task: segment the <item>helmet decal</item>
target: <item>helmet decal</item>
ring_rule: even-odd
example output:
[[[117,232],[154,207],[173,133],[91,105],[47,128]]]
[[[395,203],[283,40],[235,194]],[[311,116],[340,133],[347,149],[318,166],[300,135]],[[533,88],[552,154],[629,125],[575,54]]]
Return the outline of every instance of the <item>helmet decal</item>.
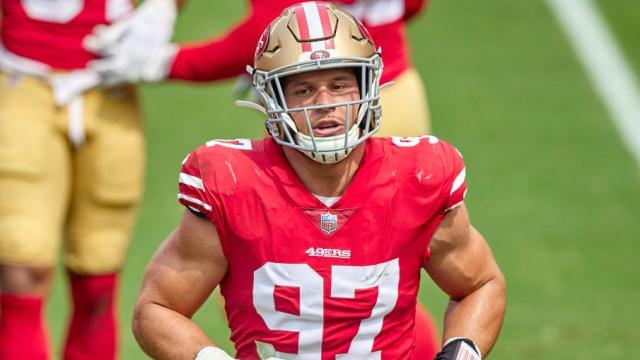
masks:
[[[259,58],[265,51],[267,47],[269,42],[270,32],[270,27],[267,27],[261,36],[256,47],[254,58],[255,59]]]
[[[329,58],[330,57],[330,53],[328,51],[322,50],[316,50],[318,51],[314,51],[310,56],[310,59],[313,60],[325,58]]]

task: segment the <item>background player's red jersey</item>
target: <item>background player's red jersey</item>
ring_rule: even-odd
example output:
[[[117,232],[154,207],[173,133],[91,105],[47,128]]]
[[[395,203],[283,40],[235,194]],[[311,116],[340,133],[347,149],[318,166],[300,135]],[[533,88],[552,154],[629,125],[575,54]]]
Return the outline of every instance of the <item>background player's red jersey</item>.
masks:
[[[133,10],[132,0],[0,0],[2,11],[0,30],[1,45],[13,54],[49,65],[53,68],[68,70],[82,68],[96,56],[83,49],[82,40],[97,24],[108,24]]]
[[[268,24],[286,8],[302,1],[300,0],[251,0],[249,12],[243,20],[221,37],[199,44],[195,44],[182,47],[174,60],[170,73],[169,78],[196,81],[212,81],[244,74],[246,65],[253,63],[254,47],[246,45],[255,45]],[[382,77],[382,84],[395,78],[410,66],[410,58],[405,29],[405,21],[419,12],[424,5],[425,0],[333,0],[337,5],[350,12],[361,20],[369,31],[376,45],[382,48],[382,55],[385,67]]]
[[[180,177],[180,203],[206,216],[215,224],[229,267],[221,285],[233,339],[240,359],[257,359],[256,342],[272,344],[280,357],[294,354],[306,359],[364,358],[368,354],[379,352],[382,359],[413,359],[415,309],[421,269],[429,257],[428,245],[433,233],[448,210],[462,203],[466,190],[464,163],[456,148],[433,137],[426,136],[419,138],[373,138],[367,141],[364,156],[357,172],[346,191],[333,206],[327,207],[307,190],[287,162],[280,147],[270,138],[260,141],[213,141],[191,153],[184,163]]]

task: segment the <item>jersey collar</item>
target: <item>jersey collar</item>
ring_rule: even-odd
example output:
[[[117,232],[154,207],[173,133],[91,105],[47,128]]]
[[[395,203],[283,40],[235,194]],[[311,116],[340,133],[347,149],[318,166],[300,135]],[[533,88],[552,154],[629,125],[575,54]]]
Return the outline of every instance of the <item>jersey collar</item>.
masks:
[[[371,192],[371,186],[378,177],[380,168],[384,159],[384,147],[379,139],[371,138],[366,141],[363,157],[353,178],[341,197],[331,208],[355,208],[365,201]],[[290,197],[292,201],[302,208],[309,209],[328,209],[325,205],[310,193],[288,162],[281,147],[270,137],[264,141],[265,150],[269,163],[269,170],[277,179],[274,183]]]

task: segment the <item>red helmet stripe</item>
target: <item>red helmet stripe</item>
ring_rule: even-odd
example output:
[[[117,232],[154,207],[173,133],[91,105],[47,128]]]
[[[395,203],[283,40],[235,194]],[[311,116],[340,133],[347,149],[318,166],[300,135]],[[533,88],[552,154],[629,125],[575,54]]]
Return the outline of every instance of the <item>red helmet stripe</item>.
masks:
[[[303,52],[317,51],[321,50],[334,49],[335,45],[332,37],[333,33],[329,11],[326,4],[311,2],[306,2],[301,4],[294,9],[298,25],[302,49]],[[329,38],[328,40],[322,41],[304,42],[314,39],[321,39],[324,38]]]
[[[318,3],[316,5],[322,27],[322,29],[324,36],[322,37],[329,37],[333,35],[333,32],[331,27],[331,23],[328,11],[326,5]],[[335,49],[333,37],[330,39],[325,41],[325,45],[327,49]]]
[[[303,52],[310,52],[312,49],[311,43],[304,41],[310,39],[309,27],[306,14],[303,4],[296,7],[294,11],[297,21],[300,37],[302,49]]]

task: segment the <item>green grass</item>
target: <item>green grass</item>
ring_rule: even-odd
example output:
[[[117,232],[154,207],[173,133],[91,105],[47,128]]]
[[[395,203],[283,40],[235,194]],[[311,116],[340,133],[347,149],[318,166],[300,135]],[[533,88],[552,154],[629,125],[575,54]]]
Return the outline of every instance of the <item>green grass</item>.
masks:
[[[470,192],[467,201],[473,222],[491,244],[508,281],[508,311],[501,336],[491,359],[623,359],[640,357],[639,342],[640,304],[639,266],[636,258],[640,250],[640,170],[621,142],[611,120],[550,12],[542,1],[462,0],[433,2],[425,15],[412,24],[410,31],[415,63],[426,82],[436,135],[456,144],[466,157]],[[226,137],[256,137],[262,135],[261,119],[249,110],[234,108],[229,82],[212,86],[173,84],[143,87],[149,157],[146,194],[124,275],[120,303],[123,359],[144,359],[128,329],[132,307],[143,270],[154,249],[175,224],[182,209],[175,200],[177,174],[181,159],[193,148],[208,139]],[[223,30],[243,13],[243,2],[215,2],[191,1],[180,19],[177,39],[200,39]],[[640,11],[633,0],[598,1],[636,71],[640,71],[640,47],[637,40]],[[230,349],[225,323],[213,302],[208,302],[196,318],[225,348]],[[60,339],[66,311],[64,289],[60,276],[49,307],[49,318],[54,327],[54,339]],[[425,279],[421,297],[440,321],[446,298]]]
[[[638,19],[640,19],[640,9],[634,1],[630,0],[598,0],[596,2],[604,17],[610,25],[611,29],[615,32],[616,37],[624,52],[631,66],[633,66],[636,72],[636,79],[640,79],[640,51],[640,47],[636,41],[638,33]]]

